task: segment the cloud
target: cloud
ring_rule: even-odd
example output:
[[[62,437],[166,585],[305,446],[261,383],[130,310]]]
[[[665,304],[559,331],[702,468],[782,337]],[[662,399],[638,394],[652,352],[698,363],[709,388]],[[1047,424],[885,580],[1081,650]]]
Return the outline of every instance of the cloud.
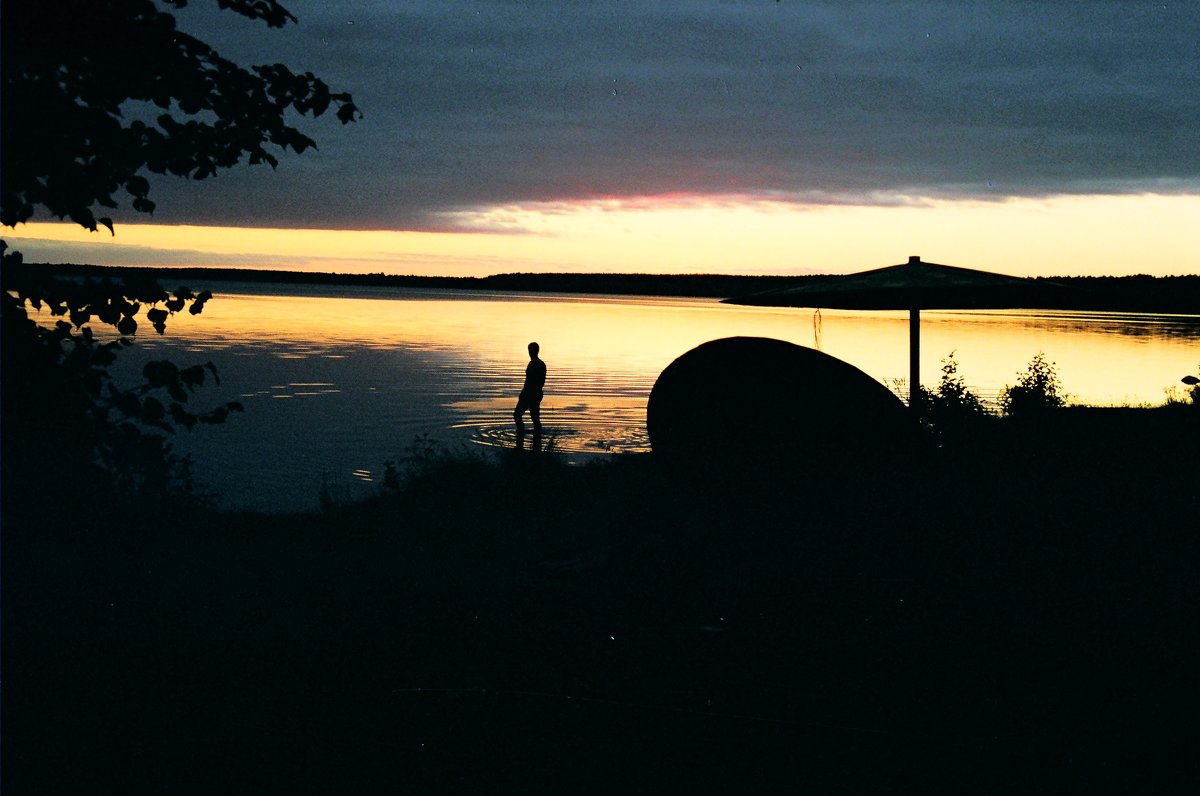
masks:
[[[432,229],[478,208],[613,197],[736,195],[823,203],[906,203],[920,197],[987,199],[1079,193],[1200,192],[1200,7],[1193,3],[1097,2],[701,2],[398,2],[358,0],[333,4],[294,4],[299,23],[277,32],[194,3],[180,13],[181,24],[241,63],[285,62],[353,93],[366,118],[344,129],[331,119],[304,123],[321,150],[284,158],[278,170],[245,166],[200,184],[161,179],[155,183],[159,222],[382,229]]]

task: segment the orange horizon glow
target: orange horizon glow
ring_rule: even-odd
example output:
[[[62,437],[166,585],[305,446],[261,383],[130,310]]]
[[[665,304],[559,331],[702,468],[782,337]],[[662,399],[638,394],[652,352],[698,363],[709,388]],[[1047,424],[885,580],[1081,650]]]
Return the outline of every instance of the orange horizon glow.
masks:
[[[348,273],[478,276],[509,272],[700,273],[757,274],[845,273],[898,263],[915,254],[929,261],[1025,276],[1162,274],[1200,274],[1200,237],[1192,232],[1200,211],[1200,196],[1144,194],[985,201],[906,199],[890,206],[808,205],[738,196],[703,197],[665,196],[503,205],[446,215],[451,231],[324,230],[118,223],[115,237],[59,222],[34,222],[3,230],[3,236],[29,260],[119,265],[240,267]]]

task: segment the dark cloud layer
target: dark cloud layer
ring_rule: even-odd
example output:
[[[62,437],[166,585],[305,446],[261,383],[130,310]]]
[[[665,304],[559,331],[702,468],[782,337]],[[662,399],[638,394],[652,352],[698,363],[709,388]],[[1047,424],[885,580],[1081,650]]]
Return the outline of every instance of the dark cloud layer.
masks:
[[[157,221],[355,228],[432,228],[449,212],[482,204],[653,194],[747,194],[832,202],[890,202],[901,196],[997,198],[1064,193],[1198,192],[1200,184],[1200,3],[977,0],[970,2],[803,2],[798,0],[591,2],[410,2],[382,0],[325,3],[291,0],[299,24],[274,32],[228,13],[192,6],[180,15],[181,24],[241,63],[285,62],[353,93],[366,118],[344,129],[331,119],[306,124],[321,151],[284,159],[279,169],[242,168],[205,183],[156,182]]]

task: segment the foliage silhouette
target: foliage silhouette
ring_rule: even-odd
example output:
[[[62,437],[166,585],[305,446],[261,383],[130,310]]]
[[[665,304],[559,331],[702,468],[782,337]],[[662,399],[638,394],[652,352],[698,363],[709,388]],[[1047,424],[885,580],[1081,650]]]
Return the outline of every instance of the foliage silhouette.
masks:
[[[0,45],[0,133],[4,145],[0,157],[0,223],[13,227],[44,211],[95,232],[101,225],[115,235],[113,219],[99,208],[116,209],[122,190],[136,213],[152,213],[149,173],[203,179],[240,162],[278,164],[273,150],[304,152],[316,143],[287,122],[291,113],[318,117],[332,109],[343,125],[361,117],[349,94],[335,92],[309,72],[299,76],[281,64],[242,67],[222,57],[207,44],[178,30],[167,8],[184,8],[188,0],[49,0],[37,3],[4,1]],[[212,363],[181,368],[169,362],[151,362],[143,370],[144,383],[129,389],[116,386],[107,370],[140,327],[138,315],[160,335],[176,312],[200,313],[212,294],[182,287],[169,293],[153,281],[133,274],[120,281],[54,278],[0,243],[3,258],[0,318],[3,328],[3,476],[6,513],[15,501],[36,510],[41,489],[64,480],[64,494],[81,506],[165,498],[190,482],[186,462],[174,456],[161,433],[223,421],[242,406],[234,401],[200,413],[188,408],[189,395],[218,375]],[[277,28],[296,18],[276,0],[217,0],[218,6]],[[54,326],[39,324],[29,310],[50,314]],[[93,329],[112,326],[116,336]],[[141,120],[154,107],[153,123]]]
[[[226,59],[207,44],[176,29],[175,18],[149,0],[42,0],[42,2],[3,2],[0,131],[3,137],[1,222],[9,227],[31,219],[38,207],[95,231],[101,225],[113,231],[113,218],[97,214],[97,207],[117,208],[117,194],[125,191],[135,212],[150,213],[155,209],[146,172],[201,180],[240,162],[278,164],[273,148],[303,152],[317,144],[286,121],[290,111],[317,117],[332,109],[344,125],[361,116],[348,93],[336,93],[311,73],[296,75],[283,64],[242,67]],[[295,18],[275,0],[217,0],[220,6],[277,28]],[[139,104],[156,109],[153,123],[130,117]],[[179,9],[187,0],[160,0],[161,4]]]
[[[237,401],[197,413],[189,407],[189,396],[210,381],[219,383],[213,363],[181,368],[167,361],[148,362],[143,370],[144,383],[130,388],[117,386],[108,370],[138,327],[136,316],[144,304],[153,306],[146,314],[161,334],[168,316],[185,309],[198,315],[211,293],[196,294],[182,287],[170,294],[153,284],[118,285],[107,281],[75,283],[45,279],[21,261],[20,253],[5,253],[0,280],[0,348],[5,374],[2,384],[3,416],[2,440],[6,497],[26,498],[54,474],[68,468],[77,487],[72,494],[93,500],[100,495],[139,502],[190,493],[190,474],[184,461],[174,456],[164,435],[147,431],[173,432],[176,428],[223,422],[230,412],[243,410]],[[50,326],[31,317],[30,308],[58,319]],[[110,326],[117,334],[97,334],[92,325]]]
[[[952,434],[968,429],[989,416],[989,409],[978,396],[968,388],[959,372],[954,350],[942,361],[942,374],[937,387],[933,391],[921,386],[917,395],[919,415],[923,424],[939,434]]]
[[[1200,377],[1190,374],[1181,378],[1181,383],[1187,386],[1185,393],[1189,398],[1192,406],[1200,408]]]
[[[1040,352],[1030,361],[1025,372],[1019,375],[1017,384],[1005,387],[1001,392],[999,400],[1002,413],[1009,417],[1031,418],[1044,416],[1048,412],[1062,408],[1066,403],[1061,391],[1062,387],[1053,363],[1046,360],[1044,353]]]

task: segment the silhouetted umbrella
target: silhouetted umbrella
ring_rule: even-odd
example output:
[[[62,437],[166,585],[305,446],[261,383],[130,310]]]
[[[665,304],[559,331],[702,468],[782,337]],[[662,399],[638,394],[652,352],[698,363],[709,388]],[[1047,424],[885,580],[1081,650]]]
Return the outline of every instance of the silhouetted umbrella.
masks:
[[[797,286],[726,299],[726,303],[763,306],[785,306],[842,309],[881,310],[910,310],[910,406],[919,382],[920,309],[991,309],[1049,307],[1064,288],[1057,284],[966,268],[923,262],[919,256],[910,256],[907,263],[845,275],[812,278]]]

